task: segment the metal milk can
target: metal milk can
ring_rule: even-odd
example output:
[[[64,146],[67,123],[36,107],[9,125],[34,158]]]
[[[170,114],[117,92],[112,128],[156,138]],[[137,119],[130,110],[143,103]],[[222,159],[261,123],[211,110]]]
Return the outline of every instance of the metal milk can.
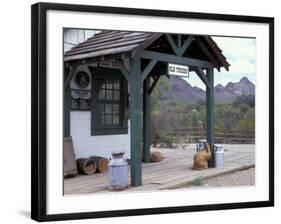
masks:
[[[214,146],[215,162],[215,168],[224,168],[224,150],[222,146],[222,145],[215,144]]]
[[[121,190],[127,187],[128,187],[128,163],[126,159],[124,157],[125,152],[115,152],[113,153],[112,154],[112,158],[109,163],[108,166],[108,176],[109,186],[109,190]]]

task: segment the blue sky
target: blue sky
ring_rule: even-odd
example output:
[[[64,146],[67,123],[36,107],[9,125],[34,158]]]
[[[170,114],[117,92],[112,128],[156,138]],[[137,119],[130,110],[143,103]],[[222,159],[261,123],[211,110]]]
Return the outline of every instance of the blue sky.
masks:
[[[238,82],[241,78],[245,76],[251,81],[255,84],[256,76],[256,40],[252,38],[247,38],[225,37],[212,37],[217,44],[223,52],[222,52],[230,64],[228,73],[223,67],[219,73],[215,68],[214,76],[214,80],[216,86],[219,83],[225,86],[229,82]],[[205,86],[195,73],[191,72],[190,77],[186,80],[193,86],[197,86],[205,90]]]

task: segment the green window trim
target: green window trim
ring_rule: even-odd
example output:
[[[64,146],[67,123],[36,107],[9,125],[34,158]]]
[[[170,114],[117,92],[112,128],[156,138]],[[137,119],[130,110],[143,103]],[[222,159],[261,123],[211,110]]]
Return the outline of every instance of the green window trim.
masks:
[[[100,135],[107,135],[124,134],[128,134],[128,120],[125,115],[125,107],[127,98],[128,86],[127,82],[124,78],[119,70],[106,68],[91,68],[92,76],[92,88],[91,93],[92,97],[91,114],[91,136]]]

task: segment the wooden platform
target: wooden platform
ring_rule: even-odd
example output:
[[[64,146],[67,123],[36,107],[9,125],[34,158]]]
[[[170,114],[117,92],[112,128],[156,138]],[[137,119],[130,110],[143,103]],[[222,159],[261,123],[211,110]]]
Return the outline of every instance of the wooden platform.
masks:
[[[142,166],[143,177],[142,182],[143,182],[142,186],[134,187],[129,187],[125,190],[121,191],[146,191],[163,190],[181,188],[192,183],[195,178],[198,177],[209,178],[236,171],[241,170],[255,166],[255,145],[223,145],[225,152],[225,168],[221,169],[211,168],[206,170],[198,171],[192,170],[193,156],[195,152],[195,145],[191,145],[184,149],[156,149],[161,151],[165,158],[163,161],[156,163],[143,163]],[[79,175],[75,177],[64,179],[64,195],[77,194],[102,193],[108,192],[108,186],[107,173],[98,173],[89,176],[83,175]]]

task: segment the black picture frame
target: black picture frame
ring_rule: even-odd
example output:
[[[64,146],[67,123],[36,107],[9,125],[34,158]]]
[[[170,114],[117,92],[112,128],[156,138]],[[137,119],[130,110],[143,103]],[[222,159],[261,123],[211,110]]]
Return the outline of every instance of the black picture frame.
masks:
[[[109,7],[82,5],[47,3],[37,3],[32,6],[31,24],[32,28],[31,33],[32,40],[31,49],[31,87],[32,99],[31,112],[32,142],[31,167],[31,196],[31,218],[38,221],[70,220],[79,219],[109,217],[141,215],[186,212],[214,210],[263,207],[274,206],[274,18],[249,16],[202,13],[175,11],[170,11],[130,8]],[[117,14],[161,17],[199,19],[235,22],[248,22],[269,24],[269,116],[269,184],[269,200],[252,202],[232,203],[189,206],[165,207],[143,209],[121,210],[94,212],[59,214],[54,214],[50,215],[46,213],[46,191],[46,147],[47,141],[46,137],[47,117],[46,108],[47,110],[46,99],[46,65],[46,14],[48,10],[58,10],[78,12],[88,12]]]

